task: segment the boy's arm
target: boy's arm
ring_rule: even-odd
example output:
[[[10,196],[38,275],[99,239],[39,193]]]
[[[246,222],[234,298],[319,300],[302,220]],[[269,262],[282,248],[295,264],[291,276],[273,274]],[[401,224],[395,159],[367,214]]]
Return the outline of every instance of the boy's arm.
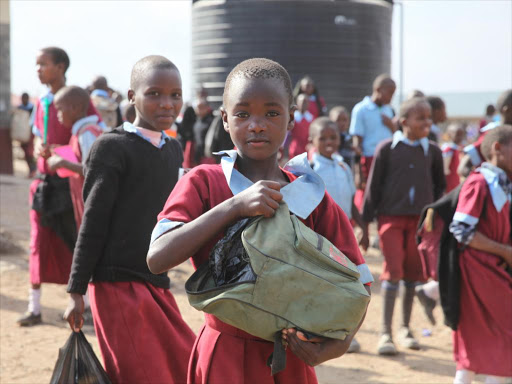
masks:
[[[440,149],[436,146],[431,148],[434,150],[433,155],[432,177],[433,183],[433,192],[434,200],[439,199],[443,194],[446,187],[446,179],[444,169],[442,153]]]
[[[209,241],[231,224],[242,218],[262,215],[266,217],[272,217],[279,206],[279,203],[282,199],[282,195],[279,191],[281,187],[280,183],[272,181],[259,181],[249,188],[216,206],[190,222],[161,235],[150,246],[147,256],[147,263],[151,272],[156,274],[164,272],[182,263],[196,253]]]
[[[370,171],[365,190],[362,211],[362,218],[366,223],[370,223],[375,217],[380,200],[381,194],[381,190],[384,186],[386,156],[389,156],[390,144],[378,147],[377,148]]]
[[[365,251],[368,249],[369,245],[369,228],[368,223],[364,222],[364,221],[361,216],[359,211],[355,205],[353,199],[352,201],[352,205],[351,209],[352,217],[355,222],[362,230],[362,236],[360,240],[359,239],[359,244],[363,249]]]
[[[494,241],[489,238],[480,232],[476,231],[473,238],[468,244],[470,247],[502,257],[507,264],[512,268],[512,246]]]

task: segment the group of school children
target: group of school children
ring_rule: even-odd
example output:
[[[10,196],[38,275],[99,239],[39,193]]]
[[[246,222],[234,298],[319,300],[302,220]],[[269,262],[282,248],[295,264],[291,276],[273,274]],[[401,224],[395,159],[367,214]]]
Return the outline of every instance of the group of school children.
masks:
[[[398,118],[389,105],[396,86],[389,76],[378,76],[373,87],[373,94],[354,107],[351,122],[346,109],[337,107],[325,118],[325,104],[309,76],[300,81],[294,92],[286,69],[269,59],[249,59],[237,65],[227,77],[223,97],[222,122],[236,149],[226,147],[220,164],[204,164],[182,172],[183,152],[179,142],[163,133],[176,121],[184,103],[179,69],[163,56],[147,56],[138,61],[132,69],[128,99],[135,110],[135,119],[108,131],[85,90],[65,84],[70,59],[62,48],[50,47],[41,50],[36,58],[39,80],[50,88],[47,94],[38,100],[34,108],[38,177],[31,185],[30,289],[28,311],[19,321],[20,326],[41,323],[41,283],[67,284],[70,301],[64,316],[74,331],[80,331],[89,304],[106,372],[113,382],[156,383],[317,383],[314,366],[359,348],[352,331],[345,340],[310,338],[295,329],[282,330],[287,356],[286,369],[272,377],[267,361],[274,345],[208,315],[196,336],[181,316],[170,289],[167,271],[190,258],[195,269],[208,260],[210,251],[231,224],[245,217],[272,217],[282,201],[310,212],[302,222],[331,242],[356,265],[368,293],[373,279],[360,250],[351,225],[361,227],[360,245],[365,251],[369,245],[368,224],[376,219],[384,261],[382,275],[383,317],[378,352],[383,355],[397,354],[391,325],[399,284],[403,281],[402,320],[399,339],[403,348],[420,349],[409,326],[416,291],[431,317],[435,296],[425,287],[426,277],[414,238],[420,211],[457,184],[458,150],[463,138],[460,127],[449,127],[451,141],[441,150],[435,141],[429,141],[434,112],[429,99],[416,95],[402,104]],[[455,383],[469,383],[475,373],[488,375],[488,382],[502,383],[512,379],[512,278],[505,267],[512,267],[510,212],[512,168],[512,125],[512,92],[508,90],[498,102],[503,121],[484,129],[483,138],[467,150],[474,169],[461,189],[457,210],[450,228],[461,245],[461,313],[459,327],[454,333],[454,352],[457,368]],[[291,157],[309,151],[310,166],[322,177],[312,188],[282,195],[281,187],[302,188],[293,181],[309,171],[296,165],[280,167],[283,155]],[[472,148],[487,161],[479,165]],[[309,193],[321,193],[321,202],[309,197]]]

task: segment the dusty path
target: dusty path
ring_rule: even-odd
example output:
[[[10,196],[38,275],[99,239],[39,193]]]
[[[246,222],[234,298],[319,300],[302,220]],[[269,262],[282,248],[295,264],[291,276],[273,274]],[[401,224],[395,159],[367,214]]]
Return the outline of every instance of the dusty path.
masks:
[[[43,286],[42,303],[43,325],[31,328],[19,328],[14,321],[25,311],[28,288],[28,259],[27,254],[29,233],[28,210],[27,201],[29,181],[21,176],[16,177],[0,176],[0,229],[3,245],[0,250],[0,383],[45,383],[49,382],[59,349],[65,342],[70,333],[68,325],[59,319],[67,303],[65,287],[51,284]],[[375,352],[380,321],[381,300],[379,294],[380,285],[375,283],[372,290],[374,295],[364,324],[358,335],[358,339],[362,346],[362,351],[357,354],[346,355],[317,367],[318,379],[322,383],[451,383],[455,369],[452,359],[451,331],[441,324],[431,328],[423,316],[417,303],[412,318],[413,329],[422,346],[421,351],[402,351],[397,357],[385,358],[377,356]],[[183,288],[184,282],[193,269],[186,262],[170,274],[173,284],[172,290],[184,317],[196,333],[202,324],[202,315],[189,306]],[[372,272],[377,278],[380,268],[381,259],[378,251],[371,249],[366,256]],[[88,326],[83,330],[99,356],[99,350],[93,328]],[[430,337],[422,337],[422,328],[429,328],[433,331]],[[395,330],[399,325],[399,303],[397,303],[395,319]],[[436,317],[441,320],[441,314],[436,307]],[[22,167],[18,164],[18,174]]]

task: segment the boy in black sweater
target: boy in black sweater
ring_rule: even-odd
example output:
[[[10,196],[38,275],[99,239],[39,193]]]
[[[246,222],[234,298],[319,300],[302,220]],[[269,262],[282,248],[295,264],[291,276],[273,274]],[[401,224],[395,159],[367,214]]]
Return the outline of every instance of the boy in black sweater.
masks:
[[[113,382],[154,382],[181,383],[186,381],[188,359],[195,337],[193,333],[183,320],[170,290],[170,281],[166,274],[154,275],[147,269],[146,258],[151,234],[159,213],[176,182],[183,157],[179,143],[162,132],[170,127],[182,108],[181,78],[178,70],[172,62],[162,56],[148,56],[137,62],[132,71],[128,98],[136,110],[136,118],[133,124],[127,123],[103,135],[93,145],[85,165],[84,199],[85,203],[84,217],[74,254],[68,288],[71,298],[65,316],[74,331],[79,331],[83,323],[83,295],[88,287],[95,328],[106,371]]]
[[[432,122],[431,117],[431,108],[425,98],[413,98],[403,103],[400,110],[400,121],[403,131],[396,131],[391,139],[382,142],[377,148],[365,192],[362,216],[364,221],[368,223],[377,217],[380,246],[385,259],[381,276],[383,297],[383,320],[381,337],[378,347],[378,353],[382,355],[395,355],[397,351],[392,339],[391,332],[392,317],[400,280],[404,281],[404,293],[402,303],[402,325],[399,335],[399,339],[403,347],[411,349],[419,349],[419,345],[409,328],[416,285],[424,279],[422,264],[417,250],[415,238],[419,216],[424,206],[431,203],[441,197],[446,185],[441,151],[435,143],[427,139]]]

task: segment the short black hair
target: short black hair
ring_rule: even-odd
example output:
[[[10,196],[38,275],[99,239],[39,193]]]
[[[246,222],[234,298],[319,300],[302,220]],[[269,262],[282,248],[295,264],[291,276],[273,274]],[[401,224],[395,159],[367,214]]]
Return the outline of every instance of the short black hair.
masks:
[[[502,125],[488,131],[485,135],[481,145],[481,151],[486,160],[491,160],[491,148],[493,143],[497,142],[503,145],[508,145],[512,140],[512,125]]]
[[[65,50],[62,49],[58,47],[47,47],[40,50],[42,53],[50,55],[54,64],[58,64],[63,63],[64,65],[64,72],[65,74],[70,65],[70,60],[68,55]]]
[[[168,59],[162,56],[158,55],[151,55],[143,58],[136,62],[132,69],[130,81],[130,87],[133,91],[139,86],[141,81],[145,78],[150,70],[159,69],[164,69],[175,70],[179,73],[178,67]]]
[[[321,132],[324,129],[328,126],[332,126],[335,131],[338,132],[338,128],[336,124],[336,123],[331,120],[327,116],[323,116],[317,118],[313,120],[309,127],[309,136],[312,138],[317,137]]]
[[[421,104],[425,104],[430,107],[430,105],[426,99],[422,97],[417,97],[410,99],[406,100],[401,104],[400,108],[399,117],[402,118],[407,118],[411,112],[412,111],[417,108],[417,106]]]
[[[349,113],[347,109],[343,106],[335,106],[329,110],[329,118],[332,118],[331,114],[332,115],[336,113],[338,114],[338,115],[343,113],[349,116]]]
[[[55,102],[57,103],[60,101],[72,105],[80,107],[85,114],[88,109],[90,104],[90,100],[89,93],[84,89],[80,87],[76,86],[65,86],[58,91],[55,95]]]
[[[383,86],[392,85],[396,86],[395,82],[389,74],[379,74],[375,79],[372,85],[372,87],[374,91],[378,89]]]
[[[27,97],[25,98],[29,98],[29,94],[27,92],[23,92],[21,96],[22,98]]]
[[[501,94],[498,99],[496,105],[496,107],[499,113],[501,113],[503,108],[506,106],[512,106],[512,89],[509,89]]]
[[[290,106],[293,105],[293,99],[291,81],[290,77],[285,68],[278,63],[269,59],[263,58],[253,58],[244,61],[235,66],[226,79],[223,98],[224,105],[226,105],[227,95],[231,83],[235,78],[258,79],[275,79],[280,80],[283,84],[288,97]]]
[[[426,99],[430,105],[433,111],[434,110],[439,110],[446,106],[445,105],[444,101],[439,97],[437,96],[428,96]]]

